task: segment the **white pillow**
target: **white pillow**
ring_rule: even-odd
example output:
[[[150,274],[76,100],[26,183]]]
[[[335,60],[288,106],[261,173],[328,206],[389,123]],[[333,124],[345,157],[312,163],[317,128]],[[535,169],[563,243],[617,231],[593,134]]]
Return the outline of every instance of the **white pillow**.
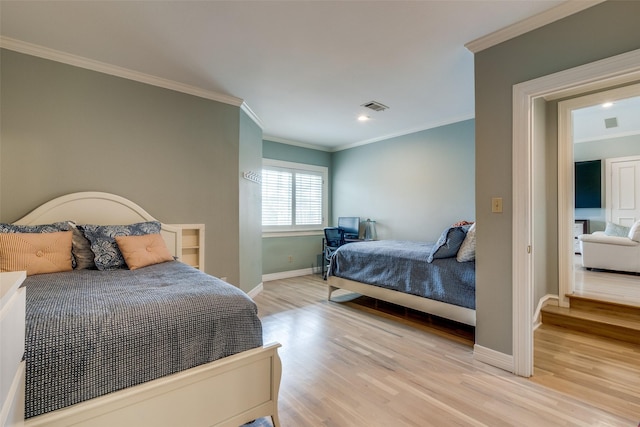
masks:
[[[640,242],[640,220],[634,223],[631,227],[629,231],[628,237],[632,240]]]
[[[468,230],[465,238],[457,253],[456,258],[458,262],[466,262],[475,260],[476,239],[475,237],[476,225],[474,222]]]

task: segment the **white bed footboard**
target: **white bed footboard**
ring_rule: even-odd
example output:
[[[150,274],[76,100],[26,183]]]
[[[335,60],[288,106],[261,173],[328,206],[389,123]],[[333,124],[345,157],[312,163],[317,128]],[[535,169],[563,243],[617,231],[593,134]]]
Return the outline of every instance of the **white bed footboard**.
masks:
[[[329,276],[327,280],[328,282],[328,300],[331,300],[331,295],[335,290],[344,289],[384,301],[438,316],[473,326],[475,326],[476,320],[475,310],[438,301],[418,296],[380,287],[346,279],[334,276]]]
[[[270,416],[275,427],[280,427],[277,409],[281,370],[281,362],[277,352],[280,344],[274,343],[234,355],[172,375],[29,419],[25,423],[25,427],[59,427],[66,426],[99,427],[128,426],[145,427],[206,426],[237,427],[258,418]]]

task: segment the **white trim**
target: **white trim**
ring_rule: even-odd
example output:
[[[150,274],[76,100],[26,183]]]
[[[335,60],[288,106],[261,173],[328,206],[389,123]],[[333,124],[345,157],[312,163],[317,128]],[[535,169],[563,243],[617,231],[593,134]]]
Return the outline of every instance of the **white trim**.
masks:
[[[514,373],[523,376],[530,376],[533,371],[533,325],[532,312],[533,274],[530,254],[525,250],[531,241],[532,226],[530,220],[534,207],[531,203],[532,190],[531,185],[531,149],[533,144],[532,125],[534,118],[533,100],[542,96],[547,100],[616,85],[640,79],[640,49],[633,51],[515,85],[513,89],[513,193],[514,201],[513,224],[513,280],[512,284],[513,298],[513,345]],[[522,229],[516,228],[516,223],[522,224]]]
[[[10,50],[70,65],[147,84],[184,93],[243,108],[258,125],[262,127],[261,123],[257,117],[246,105],[242,99],[170,80],[133,70],[94,60],[33,44],[0,35],[0,47]]]
[[[327,152],[331,152],[333,150],[329,147],[295,141],[270,135],[263,135],[263,140],[295,146],[310,149]]]
[[[264,124],[262,121],[253,110],[249,107],[247,103],[243,101],[240,107],[242,111],[243,111],[248,115],[250,119],[256,123],[260,128],[262,131],[264,128]]]
[[[294,224],[275,226],[268,226],[262,225],[263,238],[266,233],[285,235],[299,235],[300,232],[307,232],[311,235],[315,234],[327,227],[329,214],[328,210],[329,202],[329,168],[326,166],[264,158],[262,160],[262,170],[268,169],[273,170],[280,167],[285,172],[295,174],[299,173],[304,174],[315,174],[321,177],[322,181],[322,223],[310,225],[298,225]],[[297,201],[297,191],[294,184],[291,221],[295,223],[295,204]]]
[[[303,276],[310,275],[314,274],[313,268],[304,268],[306,269],[292,270],[267,274],[263,274],[262,279],[263,283],[270,281]]]
[[[248,292],[247,291],[247,295],[253,299],[254,298],[264,290],[264,287],[262,282]]]
[[[557,6],[528,18],[479,38],[465,44],[466,48],[473,53],[476,53],[531,31],[549,24],[596,5],[606,0],[583,0],[581,1],[567,1]]]
[[[513,356],[509,355],[475,344],[473,356],[475,360],[494,366],[509,372],[514,372],[513,367],[514,365]]]
[[[541,310],[549,301],[554,300],[558,303],[558,296],[556,295],[548,294],[540,298],[533,317],[534,321],[534,330],[538,328],[541,324]]]
[[[513,183],[512,194],[514,207],[512,217],[512,271],[512,336],[513,372],[518,375],[529,377],[533,370],[533,344],[532,317],[531,309],[533,301],[533,287],[532,283],[533,269],[533,225],[532,221],[533,193],[532,148],[533,134],[533,97],[527,93],[521,93],[521,85],[515,85],[513,91],[513,169]]]
[[[304,231],[270,232],[263,232],[262,235],[263,238],[288,237],[294,237],[317,236],[323,236],[323,230],[312,230],[310,231]]]

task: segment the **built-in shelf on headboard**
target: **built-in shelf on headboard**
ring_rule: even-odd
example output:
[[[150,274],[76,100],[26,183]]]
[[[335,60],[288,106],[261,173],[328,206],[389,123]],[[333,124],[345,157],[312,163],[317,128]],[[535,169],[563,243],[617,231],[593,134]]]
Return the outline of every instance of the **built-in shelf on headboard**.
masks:
[[[204,271],[204,248],[205,224],[171,224],[172,226],[179,227],[182,231],[182,244],[181,255],[179,256],[179,260],[184,263]]]

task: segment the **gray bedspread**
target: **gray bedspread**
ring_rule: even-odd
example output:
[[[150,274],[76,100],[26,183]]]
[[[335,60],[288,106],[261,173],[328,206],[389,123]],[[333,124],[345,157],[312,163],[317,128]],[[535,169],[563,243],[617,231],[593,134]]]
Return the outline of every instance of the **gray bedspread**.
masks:
[[[455,258],[436,259],[430,264],[427,260],[434,243],[404,241],[382,240],[351,243],[341,246],[335,253],[330,263],[329,274],[339,277],[386,288],[468,308],[475,309],[475,261],[459,263]]]
[[[245,293],[233,286],[179,262],[166,262],[132,271],[126,270],[107,271],[87,270],[29,276],[24,283],[26,287],[26,417],[32,417],[177,372],[262,345],[262,326],[257,314],[257,307]]]

